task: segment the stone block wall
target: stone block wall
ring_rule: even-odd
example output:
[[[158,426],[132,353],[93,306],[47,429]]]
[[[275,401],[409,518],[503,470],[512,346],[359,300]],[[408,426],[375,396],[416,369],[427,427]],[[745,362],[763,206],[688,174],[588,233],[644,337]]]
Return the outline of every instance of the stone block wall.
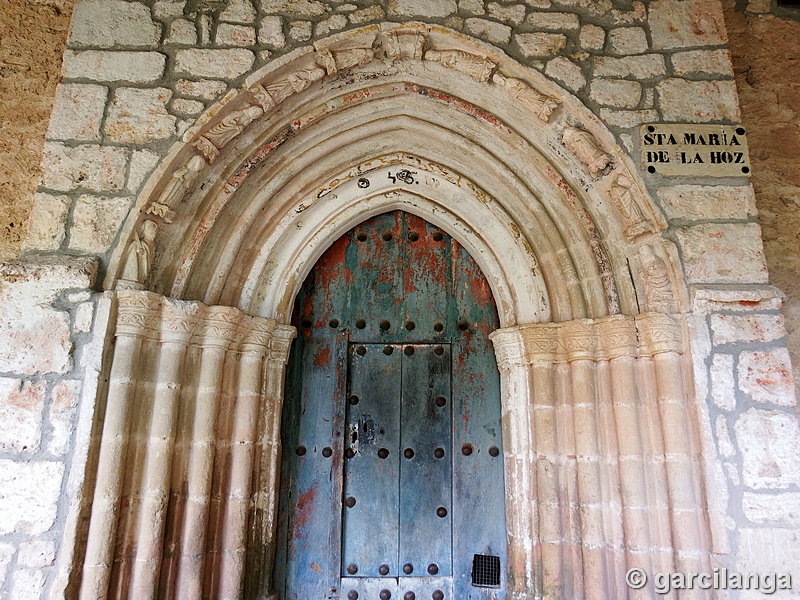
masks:
[[[621,147],[638,162],[638,126],[652,122],[738,123],[741,119],[721,4],[716,0],[589,1],[585,0],[528,0],[516,2],[457,0],[81,0],[76,4],[42,162],[42,183],[35,197],[22,260],[5,266],[0,291],[0,485],[6,491],[0,499],[0,597],[64,598],[73,544],[81,523],[73,508],[79,504],[93,413],[105,335],[104,303],[96,287],[119,240],[121,225],[157,164],[203,112],[242,84],[246,76],[272,60],[333,33],[384,21],[420,21],[452,28],[499,47],[521,63],[538,70],[584,102],[611,130]],[[800,440],[779,290],[770,287],[752,189],[745,178],[680,180],[647,175],[650,193],[669,221],[665,236],[677,243],[692,296],[692,349],[699,416],[705,427],[706,477],[718,494],[709,500],[721,518],[720,564],[741,570],[794,571],[799,591]]]

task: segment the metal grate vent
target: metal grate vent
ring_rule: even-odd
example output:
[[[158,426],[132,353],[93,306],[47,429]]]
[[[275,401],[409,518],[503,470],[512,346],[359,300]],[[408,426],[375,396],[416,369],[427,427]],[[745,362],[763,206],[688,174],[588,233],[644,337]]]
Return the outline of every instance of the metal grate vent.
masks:
[[[472,573],[472,585],[476,587],[500,587],[500,560],[499,556],[479,554],[475,554],[473,558]]]

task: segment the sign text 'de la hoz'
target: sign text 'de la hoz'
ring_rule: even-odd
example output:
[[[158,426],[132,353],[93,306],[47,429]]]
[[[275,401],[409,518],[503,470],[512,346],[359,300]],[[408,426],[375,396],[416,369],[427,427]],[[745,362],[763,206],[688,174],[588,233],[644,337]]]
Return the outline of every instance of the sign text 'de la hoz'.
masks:
[[[647,172],[671,176],[710,176],[723,177],[749,175],[750,171],[750,163],[744,127],[739,126],[683,124],[657,124],[641,126],[641,150],[642,166]]]

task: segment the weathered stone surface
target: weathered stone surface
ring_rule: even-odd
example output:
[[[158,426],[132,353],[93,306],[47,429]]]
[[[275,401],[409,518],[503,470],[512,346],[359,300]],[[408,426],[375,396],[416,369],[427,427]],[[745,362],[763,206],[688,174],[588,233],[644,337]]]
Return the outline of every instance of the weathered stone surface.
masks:
[[[9,563],[10,563],[16,549],[13,545],[0,542],[0,589],[2,589],[6,581]]]
[[[666,67],[664,57],[659,54],[647,54],[619,58],[611,57],[597,57],[595,64],[595,75],[601,77],[633,77],[639,79],[648,79],[662,76],[666,74]]]
[[[378,5],[374,5],[360,10],[356,10],[348,16],[349,20],[352,24],[362,24],[377,20],[384,18],[384,12],[382,7]]]
[[[167,88],[144,89],[134,88],[118,88],[114,94],[114,98],[110,106],[105,126],[105,133],[107,138],[112,141],[143,144],[157,140],[170,138],[176,134],[176,117],[167,112],[166,105],[172,95],[172,91]]]
[[[752,186],[714,186],[680,185],[669,187],[662,187],[658,190],[657,194],[669,219],[676,219],[690,221],[695,221],[721,219],[739,219],[744,220],[756,215],[755,197]]]
[[[790,357],[787,349],[780,348],[772,351],[756,352],[749,351],[741,353],[739,359],[738,376],[739,386],[741,390],[748,394],[755,402],[788,406],[794,406],[796,403]],[[779,326],[782,330],[782,321]]]
[[[224,46],[230,46],[243,47],[250,46],[256,43],[256,32],[254,27],[243,25],[225,23],[221,23],[217,29],[215,41],[217,45]]]
[[[157,0],[154,5],[153,13],[156,19],[165,20],[174,17],[182,15],[184,11],[186,0]]]
[[[604,46],[606,33],[602,28],[588,23],[581,28],[579,36],[579,42],[582,48],[587,50],[598,51],[602,50]]]
[[[347,19],[344,15],[338,14],[332,16],[316,25],[316,32],[318,36],[326,36],[336,31],[343,29],[347,24]]]
[[[656,88],[659,95],[659,106],[666,121],[683,121],[696,122],[719,121],[730,121],[739,122],[740,116],[734,81],[691,81],[675,78],[670,78],[657,83]]]
[[[225,22],[242,23],[254,23],[256,16],[256,12],[250,0],[230,0],[228,6],[220,15],[220,20]]]
[[[15,572],[11,582],[11,590],[7,600],[38,600],[43,599],[45,582],[45,574],[41,570],[23,569]]]
[[[509,42],[511,38],[512,28],[506,25],[480,18],[468,18],[466,21],[466,27],[468,32],[479,37],[482,37],[494,43],[504,44]]]
[[[668,49],[684,47],[723,45],[727,43],[724,20],[720,3],[716,0],[688,0],[676,3],[671,0],[656,0],[649,5],[649,23],[654,49]]]
[[[226,83],[222,81],[210,80],[192,81],[183,79],[177,81],[175,87],[176,92],[181,95],[199,98],[206,100],[213,100],[224,94],[228,87]]]
[[[42,178],[44,187],[65,191],[82,188],[102,192],[115,191],[123,189],[128,157],[128,150],[122,148],[93,145],[84,145],[70,147],[58,142],[46,142],[42,166],[43,174]]]
[[[486,13],[485,4],[482,0],[458,0],[458,6],[459,12],[474,15],[482,15]]]
[[[191,116],[195,116],[200,114],[205,109],[205,105],[201,102],[188,99],[174,99],[171,104],[171,110],[174,112]]]
[[[3,426],[0,430],[0,451],[9,452],[35,452],[40,446],[46,382],[42,381],[34,382],[8,378],[0,378],[0,422]]]
[[[60,84],[57,89],[47,137],[54,140],[70,140],[91,141],[100,139],[100,126],[102,121],[108,90],[102,86],[90,84]]]
[[[176,54],[176,65],[175,70],[180,73],[187,73],[202,78],[233,79],[245,73],[251,69],[255,60],[255,56],[251,51],[239,48],[229,49],[193,49],[179,50]]]
[[[74,421],[79,399],[79,395],[81,387],[81,382],[76,380],[64,380],[55,384],[52,393],[52,399],[49,411],[49,419],[51,427],[51,436],[47,448],[49,453],[56,456],[60,456],[66,453],[70,443],[74,426]],[[92,303],[85,303],[80,306],[89,308],[89,325],[91,325]]]
[[[710,368],[712,400],[716,406],[725,411],[734,411],[736,407],[736,403],[734,375],[734,359],[733,355],[727,354],[718,354],[713,357],[713,361]]]
[[[658,120],[658,115],[656,111],[651,109],[639,110],[614,110],[607,108],[600,108],[600,117],[609,125],[624,128],[632,128],[637,127],[645,123],[651,123]]]
[[[785,329],[782,315],[770,314],[711,314],[710,321],[714,344],[718,346],[724,344],[743,342],[768,341],[776,340],[785,336]]]
[[[53,565],[55,558],[55,545],[53,541],[47,540],[35,540],[26,542],[20,543],[17,559],[17,565],[29,568],[42,568]]]
[[[768,596],[777,600],[785,600],[796,597],[797,582],[800,577],[800,532],[796,529],[774,528],[756,528],[744,527],[739,530],[739,545],[737,555],[736,571],[742,573],[750,572],[759,574],[778,573],[791,573],[793,592],[780,591]],[[745,600],[754,600],[758,598],[763,598],[767,595],[758,590],[742,590],[739,597]]]
[[[531,12],[526,19],[526,24],[538,28],[548,30],[577,30],[580,26],[579,18],[576,14],[568,13],[544,12]]]
[[[169,33],[164,44],[170,46],[175,45],[191,46],[196,44],[198,38],[196,24],[188,19],[177,19],[170,22]]]
[[[31,212],[25,239],[22,246],[24,250],[56,250],[60,247],[66,236],[65,226],[67,216],[71,201],[67,196],[53,195],[39,192],[35,195],[33,208]]]
[[[489,2],[486,6],[489,16],[502,21],[516,25],[521,24],[525,18],[526,8],[523,4],[502,5],[495,2]]]
[[[260,0],[262,11],[268,14],[285,14],[299,16],[319,16],[325,13],[328,9],[323,2],[315,0]]]
[[[0,458],[0,489],[4,490],[0,497],[0,535],[5,535],[13,532],[34,535],[43,533],[52,527],[55,520],[58,500],[64,468],[63,463],[48,461],[17,462]]]
[[[77,51],[67,50],[64,57],[62,71],[64,78],[85,78],[97,81],[125,81],[133,83],[145,83],[155,81],[162,77],[165,69],[166,56],[158,52],[115,51],[99,51],[91,50]]]
[[[635,81],[615,79],[594,79],[590,86],[590,98],[599,104],[607,106],[611,106],[619,108],[633,108],[637,106],[641,98],[641,84]]]
[[[159,155],[148,150],[133,151],[131,159],[127,184],[127,189],[131,192],[135,193],[139,191],[146,178],[154,169],[160,159]]]
[[[682,252],[687,280],[692,283],[766,283],[768,278],[761,241],[759,225],[753,223],[745,224],[708,224],[679,228],[676,232]]]
[[[388,14],[391,16],[410,16],[433,17],[445,17],[456,12],[458,8],[455,0],[389,0],[388,5]]]
[[[751,408],[738,419],[734,427],[738,446],[742,454],[742,471],[744,484],[753,489],[778,489],[800,484],[800,429],[796,416],[792,414],[760,410]]]
[[[292,40],[299,41],[301,42],[310,40],[312,36],[312,29],[313,23],[309,21],[294,21],[290,23],[289,36]]]
[[[275,16],[268,16],[261,20],[258,32],[258,39],[259,43],[269,45],[276,48],[282,48],[285,44],[285,36],[283,32],[283,25],[281,17]]]
[[[608,34],[609,50],[612,54],[627,55],[641,54],[647,52],[649,48],[647,37],[644,29],[637,27],[622,27],[610,30]]]
[[[73,213],[73,224],[69,234],[69,249],[90,253],[102,253],[108,250],[115,239],[119,228],[129,209],[132,200],[127,197],[103,197],[84,195],[77,200]]]
[[[733,74],[729,50],[719,50],[695,50],[675,53],[670,58],[673,68],[674,75],[694,75],[699,74],[732,76]]]
[[[561,34],[543,33],[523,33],[514,35],[514,40],[524,55],[528,57],[542,57],[553,56],[562,50],[566,43],[566,36]]]
[[[736,450],[730,437],[730,434],[725,417],[720,414],[715,421],[715,427],[717,436],[718,450],[720,455],[726,458],[732,457],[736,454]]]
[[[743,496],[742,506],[746,517],[754,523],[763,524],[800,526],[800,493],[765,494],[761,493],[745,492]]]
[[[557,57],[547,63],[545,73],[549,76],[561,82],[569,89],[573,91],[578,91],[586,84],[586,80],[580,67],[568,59],[563,57]]]
[[[68,42],[71,47],[81,47],[90,46],[110,48],[121,47],[156,47],[160,38],[160,26],[152,21],[149,8],[143,4],[136,2],[127,2],[120,0],[81,0],[74,8]]]

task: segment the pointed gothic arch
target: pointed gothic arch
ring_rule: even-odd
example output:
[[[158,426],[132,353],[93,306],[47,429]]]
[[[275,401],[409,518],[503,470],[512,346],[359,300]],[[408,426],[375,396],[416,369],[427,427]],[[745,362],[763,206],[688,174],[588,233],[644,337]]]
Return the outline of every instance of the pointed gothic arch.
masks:
[[[634,565],[649,571],[699,571],[708,564],[710,544],[685,339],[685,288],[673,245],[659,236],[666,224],[632,163],[602,123],[577,99],[491,46],[438,26],[408,23],[373,26],[333,36],[313,49],[297,50],[251,75],[243,88],[207,111],[152,175],[126,224],[107,273],[105,288],[116,289],[117,324],[81,591],[82,598],[260,597],[269,593],[283,371],[294,329],[288,326],[294,297],[310,268],[333,241],[365,217],[401,207],[443,228],[468,249],[488,278],[496,298],[502,327],[493,337],[502,379],[509,538],[509,592],[512,598],[628,597],[623,573]],[[134,396],[145,398],[144,408],[131,409]],[[128,468],[134,483],[119,481]]]

